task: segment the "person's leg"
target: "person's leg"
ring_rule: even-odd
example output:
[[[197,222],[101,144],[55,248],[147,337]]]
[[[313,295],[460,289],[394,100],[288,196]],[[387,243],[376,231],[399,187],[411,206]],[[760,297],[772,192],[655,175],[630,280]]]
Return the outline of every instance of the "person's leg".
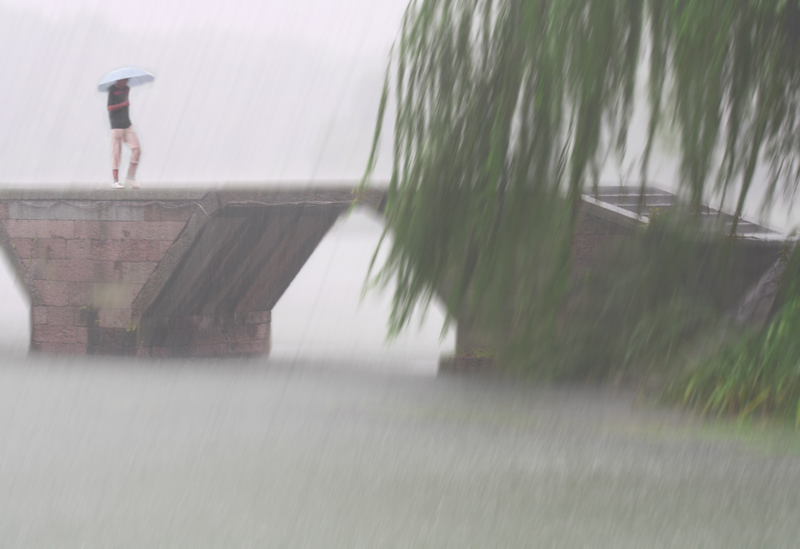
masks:
[[[120,187],[118,179],[118,173],[121,160],[121,149],[123,137],[123,130],[119,129],[112,129],[111,134],[111,155],[112,173],[115,187]]]
[[[139,140],[132,125],[130,127],[124,130],[124,140],[126,144],[131,150],[131,155],[126,182],[128,184],[133,188],[140,188],[136,181],[136,172],[140,158],[141,150]]]

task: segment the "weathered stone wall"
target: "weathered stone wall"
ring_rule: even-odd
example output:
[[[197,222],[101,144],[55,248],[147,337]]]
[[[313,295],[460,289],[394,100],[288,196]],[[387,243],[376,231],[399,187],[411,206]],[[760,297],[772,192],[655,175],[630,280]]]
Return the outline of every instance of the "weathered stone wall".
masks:
[[[192,357],[203,356],[250,356],[265,355],[269,353],[271,342],[271,311],[209,315],[194,315],[159,317],[153,320],[153,329],[147,342],[139,341],[137,356],[155,356],[159,357],[174,356]]]
[[[718,241],[699,242],[695,250],[697,257],[682,259],[693,261],[697,266],[697,273],[708,287],[709,292],[719,296],[721,307],[741,316],[745,314],[741,310],[743,297],[755,291],[760,279],[772,269],[786,245],[779,240],[743,239],[733,241],[721,264]],[[603,259],[599,254],[633,241],[636,232],[645,227],[632,216],[620,215],[586,204],[579,218],[572,244],[572,264],[571,277],[578,285],[585,275]],[[493,368],[491,343],[486,330],[479,320],[479,314],[475,314],[473,318],[459,319],[455,356],[441,359],[440,369],[444,371],[479,371]],[[773,294],[760,306],[767,309],[756,315],[762,324],[772,305],[777,278],[773,276]],[[570,295],[565,304],[564,311],[566,317],[580,305],[581,295]]]
[[[597,260],[597,254],[605,246],[613,242],[623,242],[633,236],[635,229],[629,226],[624,226],[596,216],[586,212],[582,212],[577,225],[572,244],[572,275],[577,279],[582,278]]]
[[[113,342],[112,346],[121,347],[130,339],[131,303],[184,226],[195,207],[191,204],[139,203],[127,201],[34,201],[21,200],[0,204],[0,215],[4,244],[30,295],[32,307],[31,349],[35,351],[82,354],[95,351]]]
[[[162,355],[167,348],[177,355],[213,354],[248,355],[269,352],[269,313],[346,206],[326,205],[288,205],[273,207],[246,205],[227,205],[218,211],[203,228],[171,272],[152,304],[143,311],[139,327],[139,345]]]
[[[350,189],[280,189],[102,191],[0,191],[0,241],[26,289],[31,300],[31,350],[52,353],[166,356],[250,355],[268,353],[270,345],[271,310],[335,220],[355,199]],[[379,210],[385,193],[378,190],[362,194],[359,203]]]
[[[572,245],[572,278],[581,279],[596,260],[598,252],[606,245],[615,240],[623,240],[631,237],[634,233],[636,224],[632,222],[623,225],[598,216],[586,211],[582,211],[577,224]],[[484,371],[493,367],[491,339],[480,323],[477,314],[475,318],[458,318],[455,354],[451,357],[443,357],[440,363],[440,370],[444,372],[469,372]]]

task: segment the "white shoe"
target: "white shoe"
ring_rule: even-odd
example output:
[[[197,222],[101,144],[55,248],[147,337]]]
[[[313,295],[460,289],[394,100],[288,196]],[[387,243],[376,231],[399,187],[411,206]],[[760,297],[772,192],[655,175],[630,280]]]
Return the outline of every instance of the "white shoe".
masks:
[[[125,188],[124,184],[121,183],[117,181],[112,184],[112,185],[114,189],[123,189]]]
[[[140,189],[140,187],[136,180],[132,178],[126,178],[125,183],[131,187],[133,189]]]

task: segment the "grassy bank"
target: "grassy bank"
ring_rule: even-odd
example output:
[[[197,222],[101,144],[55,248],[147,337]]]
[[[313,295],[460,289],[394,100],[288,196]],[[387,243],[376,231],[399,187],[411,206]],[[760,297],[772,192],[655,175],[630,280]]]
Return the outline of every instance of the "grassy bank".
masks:
[[[795,427],[800,430],[800,290],[800,255],[794,252],[784,273],[780,295],[781,307],[764,329],[737,332],[711,353],[697,361],[673,383],[667,394],[670,398],[704,414],[729,415],[744,418],[755,414],[772,415],[791,421]]]

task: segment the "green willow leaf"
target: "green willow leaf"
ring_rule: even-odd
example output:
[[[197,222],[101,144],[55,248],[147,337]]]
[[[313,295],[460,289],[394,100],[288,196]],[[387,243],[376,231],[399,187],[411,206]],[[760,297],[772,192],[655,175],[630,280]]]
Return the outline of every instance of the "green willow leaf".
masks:
[[[786,0],[412,0],[405,14],[399,40],[392,52],[363,186],[370,184],[390,92],[394,88],[395,119],[392,175],[385,214],[388,254],[379,272],[370,271],[374,284],[395,284],[389,333],[404,329],[417,305],[426,305],[438,294],[447,306],[446,326],[453,319],[478,321],[499,348],[526,348],[522,341],[554,329],[570,275],[570,247],[583,191],[594,183],[609,150],[624,154],[638,81],[645,78],[649,111],[647,139],[641,161],[642,186],[659,128],[668,123],[678,131],[682,190],[695,206],[707,199],[737,193],[737,215],[741,215],[759,160],[772,167],[766,197],[794,195],[800,173],[800,3]]]

